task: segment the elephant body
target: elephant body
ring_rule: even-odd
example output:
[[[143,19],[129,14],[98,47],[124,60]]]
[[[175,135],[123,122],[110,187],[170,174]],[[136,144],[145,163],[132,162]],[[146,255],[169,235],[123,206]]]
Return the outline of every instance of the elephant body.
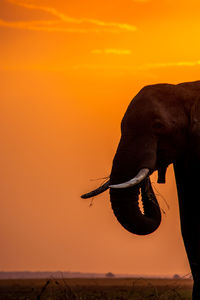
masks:
[[[82,196],[85,198],[95,195],[110,187],[110,198],[113,211],[118,220],[125,229],[135,234],[143,235],[148,234],[156,230],[160,224],[161,220],[161,214],[158,202],[153,191],[149,177],[154,171],[158,171],[158,183],[165,183],[165,173],[168,166],[172,163],[174,166],[179,202],[182,234],[194,281],[193,294],[193,300],[200,300],[200,219],[199,215],[200,197],[199,189],[200,173],[200,81],[188,82],[175,85],[171,84],[157,84],[144,87],[133,99],[129,105],[121,123],[121,138],[114,158],[109,181],[102,187],[100,192],[98,190]],[[141,192],[144,210],[142,213],[138,204],[138,197]]]

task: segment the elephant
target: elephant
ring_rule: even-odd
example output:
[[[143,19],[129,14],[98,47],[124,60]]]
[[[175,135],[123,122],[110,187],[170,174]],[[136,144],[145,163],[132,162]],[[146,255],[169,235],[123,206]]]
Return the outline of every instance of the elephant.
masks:
[[[200,85],[200,81],[175,84],[160,83],[146,86],[142,88],[130,103],[125,113],[121,123],[121,137],[119,143],[113,162],[109,180],[97,189],[81,196],[83,198],[87,198],[95,196],[109,189],[111,205],[116,218],[125,229],[134,234],[141,235],[146,235],[155,231],[159,226],[161,222],[161,211],[151,184],[150,175],[157,170],[158,174],[158,183],[165,183],[165,176],[167,168],[170,164],[173,164],[178,195],[181,226],[181,231],[193,278],[193,285],[192,300],[200,300],[200,203]],[[142,198],[143,212],[138,205],[138,199],[140,192]]]

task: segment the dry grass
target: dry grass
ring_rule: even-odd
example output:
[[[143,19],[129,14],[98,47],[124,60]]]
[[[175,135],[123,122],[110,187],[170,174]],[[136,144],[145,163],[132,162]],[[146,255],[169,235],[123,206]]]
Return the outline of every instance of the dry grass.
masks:
[[[52,278],[47,280],[42,280],[38,279],[34,280],[0,280],[0,299],[5,300],[74,300],[141,300],[145,299],[156,300],[174,300],[178,299],[187,300],[191,299],[192,283],[191,279],[145,279],[139,278],[135,279],[131,278],[127,279],[120,279],[116,278],[108,279],[56,279]]]

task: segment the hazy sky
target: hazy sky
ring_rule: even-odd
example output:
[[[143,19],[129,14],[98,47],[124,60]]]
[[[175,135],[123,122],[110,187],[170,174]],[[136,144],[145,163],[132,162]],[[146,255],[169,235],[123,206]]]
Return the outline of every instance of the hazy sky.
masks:
[[[153,185],[168,200],[169,210],[162,197],[158,197],[161,206],[165,212],[162,224],[158,230],[150,236],[142,237],[133,235],[124,230],[116,220],[111,209],[107,192],[93,200],[93,205],[89,208],[90,200],[80,200],[80,195],[98,186],[103,180],[91,180],[104,177],[109,175],[113,157],[120,137],[120,121],[131,99],[145,85],[160,82],[175,83],[199,79],[200,63],[200,20],[199,16],[200,6],[199,0],[182,1],[162,0],[84,1],[72,0],[0,0],[0,28],[1,40],[0,71],[1,89],[0,130],[1,134],[0,161],[0,195],[1,199],[0,220],[0,270],[63,270],[89,272],[104,272],[150,274],[185,274],[190,272],[180,232],[177,197],[172,167],[167,171],[167,185]]]

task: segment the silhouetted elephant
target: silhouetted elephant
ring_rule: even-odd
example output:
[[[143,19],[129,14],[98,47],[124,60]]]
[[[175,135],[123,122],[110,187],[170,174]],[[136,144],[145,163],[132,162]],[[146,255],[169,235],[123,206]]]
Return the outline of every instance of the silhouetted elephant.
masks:
[[[82,196],[82,198],[88,198],[96,195],[110,188],[110,199],[114,213],[118,220],[124,228],[133,233],[143,235],[149,234],[156,230],[160,224],[161,220],[161,215],[159,206],[154,193],[152,189],[149,177],[154,171],[158,170],[158,183],[165,183],[165,172],[169,164],[173,163],[174,167],[179,200],[181,223],[181,230],[193,277],[194,281],[193,292],[193,300],[200,299],[200,186],[200,81],[177,84],[158,84],[144,87],[134,98],[129,105],[121,123],[121,138],[113,162],[110,180],[98,189]],[[138,204],[138,196],[141,190],[142,200],[144,208],[144,213],[141,213]]]

